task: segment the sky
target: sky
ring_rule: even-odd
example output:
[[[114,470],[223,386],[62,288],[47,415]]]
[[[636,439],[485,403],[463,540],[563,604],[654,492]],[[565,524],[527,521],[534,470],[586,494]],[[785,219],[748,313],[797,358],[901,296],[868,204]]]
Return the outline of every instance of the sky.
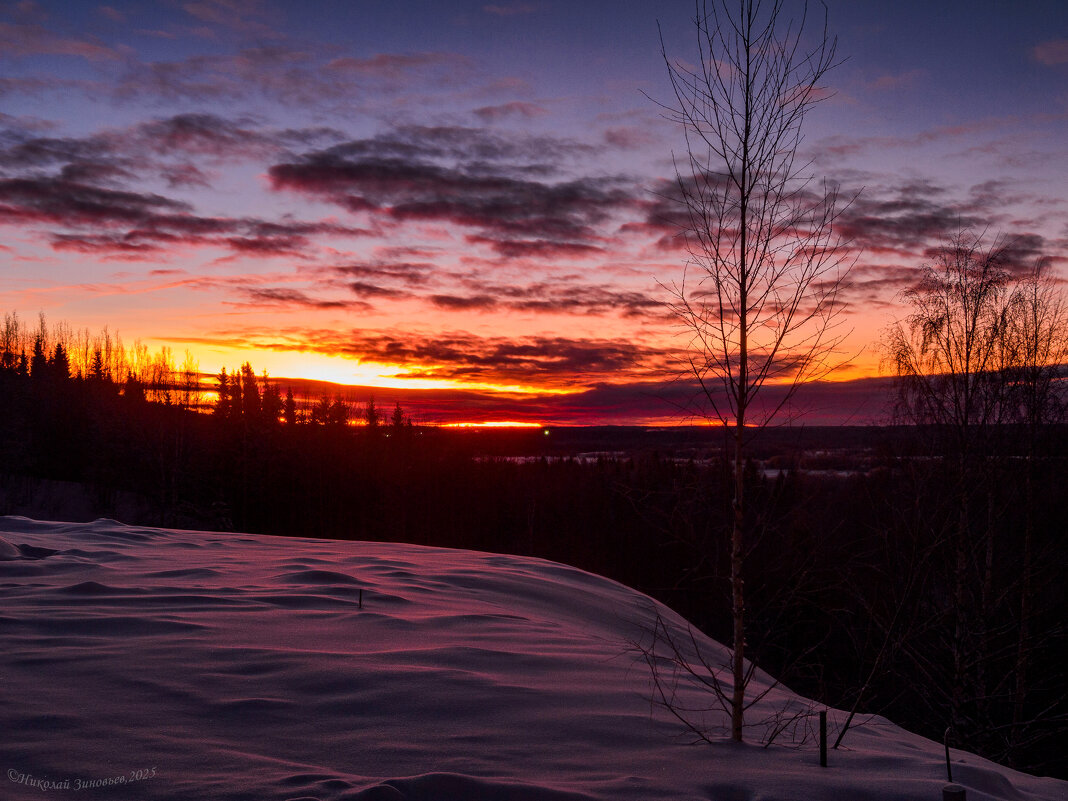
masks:
[[[690,1],[268,2],[229,0],[95,2],[0,2],[0,310],[100,331],[193,357],[206,374],[249,361],[258,372],[361,386],[350,397],[400,401],[425,423],[521,420],[546,424],[695,422],[694,386],[682,377],[687,339],[665,304],[688,256],[663,207],[685,141],[657,104],[671,101],[661,42],[671,58],[696,60]],[[802,152],[814,180],[834,183],[853,201],[838,222],[855,265],[842,297],[845,340],[834,386],[808,392],[812,422],[874,422],[882,413],[879,338],[886,326],[906,313],[900,295],[939,244],[962,228],[1010,243],[1022,264],[1045,255],[1063,275],[1068,263],[1068,8],[1061,0],[881,3],[827,0],[828,23],[843,61],[826,79],[831,94],[806,117]]]

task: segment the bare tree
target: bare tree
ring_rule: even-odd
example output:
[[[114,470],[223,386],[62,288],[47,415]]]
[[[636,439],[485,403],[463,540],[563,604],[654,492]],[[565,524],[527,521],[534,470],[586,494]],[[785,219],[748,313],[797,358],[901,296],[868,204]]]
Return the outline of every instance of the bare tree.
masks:
[[[1065,414],[1065,397],[1059,391],[1063,367],[1068,361],[1068,309],[1061,283],[1050,272],[1050,260],[1042,258],[1015,284],[1011,298],[1007,335],[1009,363],[1016,392],[1016,412],[1031,433],[1042,425],[1063,421]]]
[[[809,164],[799,158],[804,118],[825,95],[822,80],[836,63],[836,39],[828,36],[825,13],[821,30],[809,37],[807,4],[798,22],[784,15],[782,0],[703,0],[696,4],[695,27],[698,55],[696,67],[671,58],[661,45],[675,99],[663,109],[686,133],[686,158],[676,160],[676,190],[683,210],[682,227],[690,259],[681,280],[670,285],[673,313],[689,334],[688,371],[701,387],[704,411],[710,419],[733,429],[733,516],[730,565],[733,629],[730,700],[732,739],[742,741],[745,704],[746,613],[743,572],[748,521],[743,474],[748,427],[769,425],[802,383],[824,376],[843,336],[838,329],[839,296],[850,264],[832,228],[841,211],[837,187],[816,183],[808,173]],[[775,402],[757,404],[762,389],[771,383],[787,387]]]
[[[975,678],[968,665],[981,665],[980,604],[976,589],[985,584],[976,565],[992,562],[994,542],[989,510],[985,520],[975,510],[976,488],[992,479],[991,438],[997,434],[1008,409],[1004,374],[1010,291],[1003,247],[984,247],[981,237],[962,231],[938,249],[934,261],[921,267],[919,281],[903,295],[912,309],[906,320],[888,328],[887,355],[898,380],[896,413],[903,422],[931,426],[933,435],[946,438],[941,450],[947,463],[943,474],[953,482],[946,490],[957,501],[956,524],[950,541],[952,603],[947,611],[953,620],[949,646],[952,657],[950,723],[955,728],[962,726],[967,698],[981,695],[971,684]],[[972,529],[982,529],[981,537],[973,536]]]
[[[1061,284],[1050,273],[1049,259],[1039,259],[1031,270],[1018,282],[1010,300],[1010,313],[1006,338],[1009,345],[1011,384],[1015,391],[1014,409],[1025,433],[1024,516],[1017,636],[1014,664],[1013,711],[1009,742],[1009,752],[1025,747],[1031,735],[1024,710],[1028,694],[1034,646],[1033,620],[1038,580],[1038,561],[1035,557],[1035,502],[1036,466],[1042,430],[1050,424],[1063,422],[1066,417],[1066,400],[1062,386],[1065,366],[1068,362],[1068,309]]]
[[[912,311],[904,321],[891,325],[887,332],[886,355],[898,379],[897,416],[906,423],[938,425],[954,439],[954,451],[960,460],[968,460],[977,446],[977,438],[992,425],[1006,421],[1006,383],[1002,378],[1005,364],[1011,287],[1002,246],[984,247],[981,237],[962,231],[938,249],[934,261],[921,267],[918,282],[903,294]]]
[[[937,250],[933,262],[921,268],[919,280],[904,296],[912,312],[887,330],[887,357],[898,379],[896,412],[901,422],[926,426],[936,455],[929,478],[954,507],[943,550],[932,520],[930,538],[946,553],[941,581],[952,593],[933,629],[942,633],[935,647],[945,655],[949,672],[934,690],[959,736],[987,739],[986,752],[1002,747],[999,758],[1020,757],[1019,750],[1049,718],[1028,721],[1024,713],[1034,658],[1043,656],[1048,633],[1032,629],[1042,560],[1035,555],[1035,483],[1040,441],[1049,433],[1049,424],[1063,420],[1062,374],[1068,357],[1068,319],[1061,289],[1041,259],[1030,272],[1013,263],[1011,243],[984,245],[982,235],[961,232]],[[911,653],[930,661],[932,642],[919,640]],[[1012,511],[1023,516],[1022,525],[1001,523]],[[1011,704],[1011,720],[1005,720],[1002,709]]]
[[[200,411],[203,399],[203,391],[200,378],[199,363],[190,351],[186,349],[184,360],[179,371],[175,375],[177,402],[181,408]]]

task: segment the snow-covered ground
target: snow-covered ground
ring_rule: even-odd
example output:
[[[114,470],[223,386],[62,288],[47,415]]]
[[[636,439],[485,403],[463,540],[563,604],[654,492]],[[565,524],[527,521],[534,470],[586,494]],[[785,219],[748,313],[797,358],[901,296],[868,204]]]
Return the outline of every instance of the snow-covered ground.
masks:
[[[378,799],[565,801],[572,799],[784,799],[940,799],[946,773],[941,747],[878,718],[849,733],[845,750],[831,751],[829,768],[819,768],[815,742],[796,747],[723,743],[692,745],[673,716],[653,702],[649,668],[633,644],[647,641],[658,612],[675,634],[686,635],[686,622],[634,590],[574,568],[534,559],[404,545],[134,528],[104,519],[82,525],[7,518],[0,523],[0,798],[203,799]],[[953,772],[970,799],[1068,799],[1068,783],[1021,774],[954,750]],[[765,712],[806,703],[778,688],[763,703]],[[682,687],[681,702],[708,704],[708,698]],[[717,654],[721,647],[697,635],[703,652]],[[832,732],[845,715],[831,710]]]

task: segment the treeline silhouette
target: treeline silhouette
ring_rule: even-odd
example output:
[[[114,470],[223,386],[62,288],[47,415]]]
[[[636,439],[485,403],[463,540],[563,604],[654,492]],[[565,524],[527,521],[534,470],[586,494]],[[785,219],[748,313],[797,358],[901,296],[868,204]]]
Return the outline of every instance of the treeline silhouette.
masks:
[[[399,404],[383,413],[370,398],[355,406],[339,396],[302,399],[245,365],[219,374],[205,388],[192,360],[176,368],[169,354],[122,348],[116,338],[58,335],[41,323],[31,331],[9,314],[0,343],[0,473],[9,514],[35,482],[65,481],[88,490],[97,516],[113,516],[120,497],[138,498],[143,511],[128,523],[329,538],[398,541],[536,556],[561,561],[619,580],[669,604],[715,638],[726,639],[730,632],[728,462],[714,440],[688,450],[628,445],[626,451],[579,459],[554,431],[469,432],[414,426]],[[1025,769],[1064,776],[1063,747],[1068,711],[1065,695],[1063,565],[1068,564],[1067,435],[1063,425],[1044,425],[1036,436],[1012,425],[990,427],[982,449],[982,474],[945,455],[942,427],[911,426],[760,435],[745,476],[754,508],[764,510],[750,545],[751,655],[793,689],[837,707],[879,714],[940,741],[952,718],[951,743]],[[960,617],[951,614],[964,570],[969,603],[984,619],[967,618],[969,648],[961,650]],[[966,523],[976,542],[961,566],[959,487],[969,485],[971,517]]]

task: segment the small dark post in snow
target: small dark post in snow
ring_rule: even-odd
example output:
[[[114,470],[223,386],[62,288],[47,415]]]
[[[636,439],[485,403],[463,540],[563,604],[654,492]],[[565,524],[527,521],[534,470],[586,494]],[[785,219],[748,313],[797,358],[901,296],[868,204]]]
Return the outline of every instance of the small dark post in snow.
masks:
[[[819,727],[820,749],[820,767],[827,767],[827,711],[822,709],[819,713]]]
[[[363,591],[361,587],[358,591],[358,608],[362,609],[362,599]]]
[[[960,785],[951,783],[944,786],[942,793],[943,801],[966,801],[966,789]]]
[[[951,727],[947,727],[944,734],[944,739],[945,755],[948,781],[952,784],[953,780],[949,748],[948,743],[948,739]]]

